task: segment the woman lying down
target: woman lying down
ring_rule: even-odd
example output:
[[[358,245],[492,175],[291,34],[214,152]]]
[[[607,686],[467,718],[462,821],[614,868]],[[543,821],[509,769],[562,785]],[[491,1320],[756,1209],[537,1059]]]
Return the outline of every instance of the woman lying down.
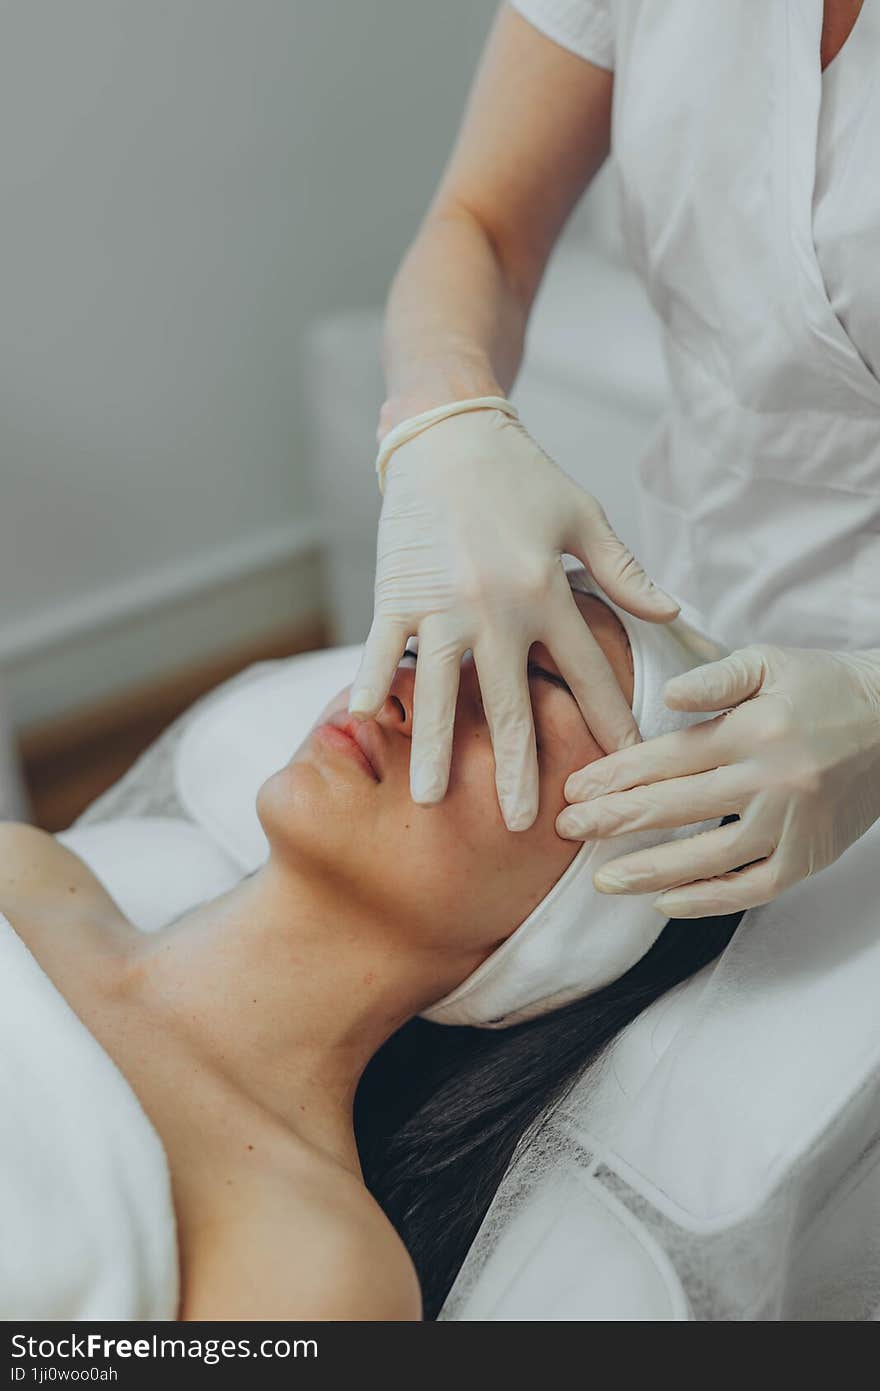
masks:
[[[79,858],[41,831],[11,823],[0,829],[0,928],[16,935],[121,1073],[160,1139],[170,1174],[177,1242],[180,1319],[403,1320],[436,1317],[517,1144],[615,1036],[651,1002],[716,956],[731,937],[740,916],[666,924],[646,896],[601,895],[591,885],[598,864],[630,849],[694,831],[639,833],[580,845],[554,831],[568,774],[602,755],[547,650],[534,643],[528,660],[542,790],[539,816],[527,832],[509,833],[498,810],[492,753],[472,657],[463,659],[449,793],[439,805],[421,808],[409,798],[409,763],[415,656],[404,653],[383,709],[352,738],[345,734],[348,689],[331,701],[289,763],[261,786],[256,806],[271,852],[258,872],[155,933],[136,930]],[[608,659],[646,737],[702,719],[665,709],[660,695],[665,680],[700,660],[670,628],[641,622],[596,597],[585,571],[570,571],[573,599]]]

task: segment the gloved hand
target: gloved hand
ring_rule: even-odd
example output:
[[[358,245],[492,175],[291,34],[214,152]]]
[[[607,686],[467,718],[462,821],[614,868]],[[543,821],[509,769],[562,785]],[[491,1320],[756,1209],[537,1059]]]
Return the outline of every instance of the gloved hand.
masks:
[[[383,704],[408,637],[419,634],[409,786],[416,803],[440,802],[447,790],[461,658],[472,650],[495,758],[498,800],[508,829],[521,831],[532,825],[538,810],[538,770],[526,664],[530,645],[539,640],[547,646],[599,744],[610,751],[641,739],[632,714],[604,655],[583,620],[565,576],[561,555],[568,553],[584,562],[614,602],[642,618],[668,622],[680,607],[655,587],[613,530],[597,500],[581,488],[543,452],[520,423],[496,407],[447,415],[399,445],[388,459],[383,506],[378,531],[374,615],[349,705],[351,714],[373,716]]]
[[[570,775],[564,789],[569,805],[556,820],[558,834],[583,840],[651,827],[670,828],[736,813],[738,821],[606,863],[597,873],[594,886],[605,892],[642,893],[665,890],[653,905],[670,918],[726,914],[770,901],[787,888],[832,863],[880,817],[880,651],[853,653],[753,645],[671,679],[663,695],[670,709],[726,713],[610,755]]]

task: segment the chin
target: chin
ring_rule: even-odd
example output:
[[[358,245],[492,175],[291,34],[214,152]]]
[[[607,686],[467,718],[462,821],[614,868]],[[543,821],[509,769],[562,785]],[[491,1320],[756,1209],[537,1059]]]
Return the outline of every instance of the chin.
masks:
[[[317,790],[314,785],[317,781],[314,770],[295,759],[275,772],[260,786],[256,799],[256,812],[259,821],[271,844],[303,819],[304,807],[307,815],[314,816]],[[307,788],[306,779],[308,774],[312,786]]]
[[[344,848],[337,842],[340,834],[349,823],[353,809],[344,805],[351,800],[342,796],[343,788],[336,788],[313,763],[295,758],[267,779],[259,789],[256,800],[256,814],[273,853],[285,858],[306,858],[336,865]]]

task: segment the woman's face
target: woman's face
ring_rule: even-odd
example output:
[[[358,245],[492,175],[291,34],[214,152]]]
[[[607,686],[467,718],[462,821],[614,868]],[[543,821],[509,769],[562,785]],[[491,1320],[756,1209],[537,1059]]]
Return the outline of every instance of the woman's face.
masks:
[[[416,658],[403,655],[383,707],[362,732],[375,768],[374,776],[345,736],[320,727],[334,716],[344,723],[350,687],[343,689],[326,707],[288,765],[272,776],[260,790],[256,807],[274,858],[319,878],[328,890],[387,924],[389,934],[445,950],[475,951],[480,959],[506,938],[547,894],[581,846],[556,834],[555,821],[565,802],[562,789],[570,772],[603,756],[570,692],[541,673],[562,680],[547,648],[536,642],[529,652],[529,681],[538,751],[540,798],[538,817],[528,831],[508,831],[497,801],[493,753],[472,654],[462,660],[448,793],[440,803],[427,807],[414,803],[408,790]],[[572,595],[631,704],[634,678],[625,630],[611,609],[592,596]]]

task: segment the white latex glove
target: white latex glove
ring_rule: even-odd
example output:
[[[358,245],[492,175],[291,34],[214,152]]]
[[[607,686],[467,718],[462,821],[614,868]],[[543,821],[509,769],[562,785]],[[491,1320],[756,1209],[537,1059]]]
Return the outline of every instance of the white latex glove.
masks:
[[[610,755],[570,775],[564,789],[569,805],[556,820],[558,834],[582,840],[610,836],[636,829],[678,827],[735,813],[741,820],[608,862],[599,870],[593,883],[604,892],[642,893],[666,890],[653,904],[668,917],[695,917],[730,913],[770,901],[786,889],[831,864],[880,817],[880,651],[853,653],[753,645],[671,679],[664,689],[665,704],[674,709],[707,712],[725,709],[724,714]]]
[[[353,715],[374,716],[384,702],[408,637],[419,634],[410,771],[411,794],[417,803],[440,802],[447,791],[461,659],[472,650],[494,753],[499,804],[509,830],[525,830],[534,822],[538,807],[538,768],[526,666],[529,647],[538,640],[547,646],[599,744],[610,751],[641,739],[634,718],[606,659],[581,616],[564,572],[562,554],[577,556],[617,604],[642,618],[668,622],[680,607],[655,587],[612,529],[600,505],[543,452],[519,421],[495,407],[447,415],[399,445],[388,459],[383,505],[378,530],[374,615],[348,708]]]

